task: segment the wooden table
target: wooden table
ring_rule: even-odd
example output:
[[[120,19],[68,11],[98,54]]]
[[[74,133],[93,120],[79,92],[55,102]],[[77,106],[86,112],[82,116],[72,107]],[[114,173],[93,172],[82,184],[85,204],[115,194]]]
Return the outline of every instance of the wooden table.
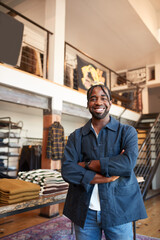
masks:
[[[4,205],[0,204],[0,218],[17,214],[41,208],[51,205],[58,204],[64,202],[66,198],[67,192],[60,192],[62,193],[44,195],[32,200],[24,201],[26,202],[21,202],[13,204]]]
[[[14,204],[6,205],[0,205],[0,218],[2,218],[8,216],[14,215],[16,214],[41,208],[51,205],[58,204],[64,202],[66,198],[67,192],[63,192],[61,193],[44,195],[39,197],[39,198],[27,201]],[[136,222],[133,222],[133,232],[134,234],[133,239],[136,240]],[[143,182],[144,181],[143,177],[137,177],[137,181],[139,182]],[[72,227],[71,232],[73,232],[73,225]]]

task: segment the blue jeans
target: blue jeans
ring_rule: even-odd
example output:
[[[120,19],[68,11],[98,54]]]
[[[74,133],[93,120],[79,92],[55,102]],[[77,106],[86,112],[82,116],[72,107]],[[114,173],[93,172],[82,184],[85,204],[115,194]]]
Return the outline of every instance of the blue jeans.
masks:
[[[102,230],[104,231],[104,233],[106,240],[133,240],[133,234],[132,223],[129,223],[112,227],[106,227],[105,229],[102,229],[101,225],[101,213],[100,211],[96,211],[89,209],[84,227],[84,228],[78,227],[80,226],[75,225],[75,228],[76,240],[101,240],[102,236]]]

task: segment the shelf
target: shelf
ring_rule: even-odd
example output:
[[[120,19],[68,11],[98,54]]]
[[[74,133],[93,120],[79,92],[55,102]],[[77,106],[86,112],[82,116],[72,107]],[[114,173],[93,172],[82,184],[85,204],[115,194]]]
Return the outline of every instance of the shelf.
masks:
[[[16,123],[12,122],[10,117],[2,117],[4,118],[0,118],[0,157],[1,163],[0,170],[1,172],[5,172],[7,173],[12,171],[17,172],[17,162],[19,158],[20,155],[19,150],[21,147],[19,143],[20,135],[23,123],[19,121],[20,122]]]
[[[7,143],[2,145],[0,143],[0,148],[22,148],[19,146],[11,146]]]
[[[147,82],[147,86],[151,88],[152,87],[159,87],[160,85],[160,80],[150,80]]]
[[[0,120],[0,129],[4,129],[4,128],[8,129],[10,126],[10,129],[21,129],[23,128],[17,125],[17,124],[10,121]]]
[[[13,171],[11,172],[16,171],[18,170],[15,168],[7,167],[9,168],[5,167],[0,167],[0,171],[2,172],[11,171],[9,172]]]
[[[0,139],[20,139],[20,137],[8,137],[10,136],[2,137],[0,135]]]
[[[1,152],[0,151],[0,156],[9,157],[19,157],[21,155],[17,154],[8,154],[10,153],[5,154]]]
[[[11,139],[20,139],[19,134],[11,132],[0,132],[0,139],[4,139],[8,138]]]
[[[119,85],[112,87],[111,91],[114,92],[123,92],[132,91],[136,89],[136,87],[132,85],[133,86],[129,86],[126,84],[124,85]]]

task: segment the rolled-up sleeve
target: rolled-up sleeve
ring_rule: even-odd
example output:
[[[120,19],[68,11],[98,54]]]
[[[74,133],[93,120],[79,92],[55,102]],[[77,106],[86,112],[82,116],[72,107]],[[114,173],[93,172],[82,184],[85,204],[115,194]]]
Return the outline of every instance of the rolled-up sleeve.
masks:
[[[131,126],[125,126],[123,132],[123,134],[121,140],[122,141],[121,145],[122,147],[121,151],[124,150],[124,153],[122,154],[114,155],[110,157],[106,157],[100,158],[101,169],[101,173],[106,176],[108,177],[113,176],[130,176],[136,164],[137,159],[138,155],[138,144],[137,131]]]
[[[64,152],[64,156],[62,162],[62,176],[65,181],[69,183],[80,185],[82,185],[87,192],[88,192],[91,186],[90,182],[94,177],[96,173],[92,172],[94,171],[87,170],[82,167],[78,165],[78,161],[79,162],[84,160],[80,158],[80,155],[81,153],[77,151],[75,144],[76,141],[76,144],[81,144],[81,142],[78,143],[79,139],[78,138],[75,142],[75,133],[72,133],[69,137]]]

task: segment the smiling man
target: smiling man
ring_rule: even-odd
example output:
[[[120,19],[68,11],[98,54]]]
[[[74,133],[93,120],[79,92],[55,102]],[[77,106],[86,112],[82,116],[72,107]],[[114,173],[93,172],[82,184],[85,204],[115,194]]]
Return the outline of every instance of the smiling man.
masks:
[[[138,154],[137,131],[131,126],[122,124],[108,114],[112,103],[111,94],[108,88],[102,85],[94,85],[87,92],[88,107],[93,119],[88,121],[86,125],[74,131],[69,137],[64,153],[62,168],[62,175],[65,181],[69,182],[69,188],[64,208],[64,214],[74,222],[76,238],[78,240],[100,240],[102,236],[102,229],[107,240],[133,240],[132,222],[147,217],[138,183],[133,170],[136,164]]]
[[[108,115],[112,101],[111,103],[110,95],[111,96],[107,89],[106,89],[101,85],[97,85],[97,87],[93,86],[92,87],[88,93],[87,97],[88,99],[88,106],[89,110],[92,115],[92,120],[97,119],[105,119],[105,122],[106,124],[106,121],[109,121],[109,115]],[[107,119],[104,118],[106,118],[107,115]]]

